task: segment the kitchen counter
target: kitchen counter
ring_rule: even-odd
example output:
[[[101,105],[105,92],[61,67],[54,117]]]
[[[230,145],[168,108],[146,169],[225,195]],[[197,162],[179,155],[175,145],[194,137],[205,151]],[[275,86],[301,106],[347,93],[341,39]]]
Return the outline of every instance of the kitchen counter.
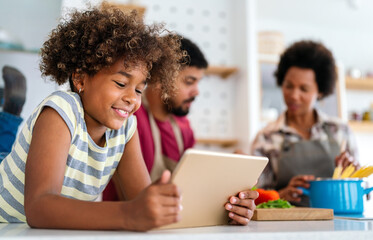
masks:
[[[36,239],[50,240],[71,239],[83,240],[92,239],[98,240],[105,239],[115,239],[138,240],[142,239],[161,240],[185,240],[189,239],[196,240],[204,239],[223,240],[242,240],[240,239],[251,240],[273,239],[280,240],[304,240],[308,239],[313,240],[349,240],[353,239],[364,240],[373,239],[373,201],[365,202],[365,210],[364,214],[372,220],[354,220],[335,218],[334,220],[316,221],[251,221],[248,226],[219,226],[192,228],[164,230],[155,230],[143,233],[126,231],[90,231],[33,229],[29,228],[27,224],[4,224],[0,223],[0,240],[12,240],[25,239],[29,240]]]
[[[121,231],[93,231],[59,230],[31,229],[25,224],[0,224],[0,239],[4,240],[9,239],[13,240],[20,239],[51,239],[55,240],[64,239],[77,239],[81,240],[90,239],[124,239],[128,240],[149,239],[162,240],[175,239],[179,240],[190,239],[196,240],[203,239],[213,239],[222,240],[231,239],[238,240],[243,239],[248,240],[273,239],[280,240],[284,239],[288,240],[295,239],[313,239],[311,240],[326,239],[331,240],[336,239],[340,240],[349,239],[357,239],[361,240],[366,239],[373,239],[373,221],[365,220],[357,220],[335,219],[326,221],[270,221],[266,222],[260,221],[251,221],[248,226],[220,226],[180,229],[164,230],[155,230],[144,233]]]

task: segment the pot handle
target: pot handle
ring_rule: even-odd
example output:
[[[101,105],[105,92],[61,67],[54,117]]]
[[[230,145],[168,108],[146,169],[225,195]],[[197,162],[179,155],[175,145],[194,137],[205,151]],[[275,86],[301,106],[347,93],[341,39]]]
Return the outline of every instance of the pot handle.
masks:
[[[365,189],[364,190],[364,194],[369,194],[373,189],[373,187]]]
[[[302,187],[298,187],[296,188],[302,190],[303,194],[307,196],[310,196],[310,191],[309,190]]]

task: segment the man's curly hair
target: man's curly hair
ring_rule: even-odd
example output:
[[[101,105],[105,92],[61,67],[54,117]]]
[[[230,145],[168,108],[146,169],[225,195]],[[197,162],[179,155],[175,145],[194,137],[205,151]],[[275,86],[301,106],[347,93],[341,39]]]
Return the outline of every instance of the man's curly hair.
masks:
[[[41,52],[41,58],[40,69],[43,76],[50,76],[52,81],[54,81],[61,85],[69,81],[72,88],[72,82],[71,77],[73,73],[83,73],[92,76],[102,69],[112,65],[120,59],[124,59],[124,66],[129,67],[134,66],[139,63],[144,63],[148,71],[148,83],[153,83],[157,82],[161,83],[163,97],[166,98],[173,93],[174,87],[174,81],[180,69],[180,65],[184,56],[180,48],[180,38],[175,34],[160,35],[167,30],[164,30],[163,25],[157,24],[146,26],[135,11],[125,13],[120,10],[113,7],[106,6],[102,8],[93,8],[84,12],[74,11],[69,15],[70,19],[62,21],[51,33],[50,38],[43,45]]]
[[[292,67],[296,67],[308,69],[312,69],[314,71],[317,85],[322,98],[326,97],[334,92],[337,75],[335,61],[333,56],[331,52],[321,43],[307,40],[309,41],[301,41],[293,43],[290,47],[287,48],[280,58],[280,62],[277,69],[275,73],[275,77],[277,78],[277,82],[278,86],[281,86],[284,80],[286,74],[288,70]]]

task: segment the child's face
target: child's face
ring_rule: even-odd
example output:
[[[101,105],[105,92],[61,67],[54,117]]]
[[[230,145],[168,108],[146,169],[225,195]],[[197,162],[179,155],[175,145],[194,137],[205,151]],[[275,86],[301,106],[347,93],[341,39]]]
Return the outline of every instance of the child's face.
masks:
[[[124,121],[140,107],[141,103],[141,95],[146,86],[146,76],[147,72],[144,65],[138,64],[136,66],[129,68],[125,68],[123,65],[123,60],[119,60],[112,66],[101,70],[93,76],[86,76],[84,79],[84,83],[83,90],[80,95],[81,95],[85,113],[85,118],[88,130],[92,130],[96,128],[103,129],[109,128],[112,129],[118,129],[122,126]]]

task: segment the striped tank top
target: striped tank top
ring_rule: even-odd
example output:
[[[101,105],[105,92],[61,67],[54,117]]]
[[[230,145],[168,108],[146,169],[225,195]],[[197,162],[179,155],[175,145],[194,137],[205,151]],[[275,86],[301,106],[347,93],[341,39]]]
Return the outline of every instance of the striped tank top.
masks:
[[[79,95],[73,92],[57,91],[52,94],[43,101],[30,116],[16,140],[9,155],[0,163],[0,222],[25,222],[26,220],[24,209],[24,194],[25,166],[34,125],[42,109],[46,106],[53,108],[61,117],[67,125],[71,135],[71,144],[66,164],[64,177],[61,195],[70,198],[88,201],[94,201],[104,189],[115,170],[121,158],[126,143],[130,140],[136,129],[136,117],[130,116],[119,130],[115,130],[107,129],[105,135],[106,139],[106,143],[105,147],[101,147],[95,144],[88,134],[84,118],[84,110]]]

